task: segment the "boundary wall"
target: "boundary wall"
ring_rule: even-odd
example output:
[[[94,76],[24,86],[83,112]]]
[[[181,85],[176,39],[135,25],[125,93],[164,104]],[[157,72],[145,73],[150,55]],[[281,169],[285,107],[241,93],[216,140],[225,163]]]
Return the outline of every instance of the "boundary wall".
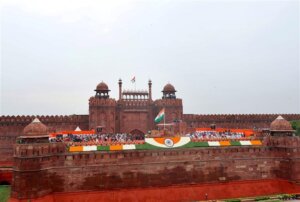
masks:
[[[106,151],[69,152],[63,143],[22,145],[17,145],[14,152],[15,163],[13,169],[13,176],[12,197],[20,199],[27,199],[41,197],[54,193],[60,193],[84,191],[105,191],[117,189],[122,189],[179,186],[193,185],[207,183],[220,183],[250,180],[264,180],[281,179],[298,183],[300,182],[300,138],[296,137],[286,137],[284,142],[276,137],[266,137],[262,146],[247,146],[182,148],[173,149]]]

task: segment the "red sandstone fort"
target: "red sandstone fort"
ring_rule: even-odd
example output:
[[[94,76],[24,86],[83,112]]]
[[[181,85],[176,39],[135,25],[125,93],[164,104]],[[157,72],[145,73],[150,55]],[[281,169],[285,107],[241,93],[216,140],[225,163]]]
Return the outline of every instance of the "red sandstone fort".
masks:
[[[77,200],[98,201],[165,201],[204,200],[205,196],[216,199],[271,194],[300,192],[300,138],[293,135],[293,131],[288,121],[295,120],[300,120],[300,114],[283,114],[278,118],[279,114],[241,114],[207,115],[183,114],[182,99],[176,98],[176,91],[173,85],[168,84],[163,87],[161,99],[152,100],[152,82],[148,81],[148,90],[140,91],[130,91],[122,89],[122,81],[118,80],[119,94],[118,100],[109,97],[109,87],[103,82],[97,85],[94,96],[89,98],[89,115],[51,116],[0,116],[0,183],[7,183],[12,184],[12,201],[24,201],[28,199],[39,201],[73,201]],[[61,142],[49,142],[49,134],[62,134],[58,137],[64,137],[64,131],[73,131],[78,127],[83,131],[92,131],[104,134],[119,134],[142,135],[144,139],[127,142],[98,142],[81,144]],[[261,131],[250,137],[244,137],[232,139],[198,139],[192,136],[183,135],[194,132],[196,128],[211,128],[211,126],[233,130],[238,129]],[[158,129],[154,119],[161,109],[165,109],[165,122],[171,124],[173,129],[168,132],[170,136],[152,137],[150,132]],[[81,135],[88,132],[73,132]]]

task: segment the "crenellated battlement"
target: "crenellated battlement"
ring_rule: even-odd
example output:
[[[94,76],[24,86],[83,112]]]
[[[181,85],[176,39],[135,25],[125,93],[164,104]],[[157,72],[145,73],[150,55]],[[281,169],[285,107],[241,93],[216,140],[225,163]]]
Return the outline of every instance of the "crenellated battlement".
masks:
[[[123,107],[129,108],[133,108],[138,107],[136,108],[142,107],[146,107],[146,108],[150,106],[152,103],[153,102],[149,100],[145,100],[139,99],[141,100],[122,100],[118,101],[118,104]]]
[[[91,166],[105,163],[106,165],[125,164],[129,162],[133,164],[141,164],[145,162],[152,164],[165,163],[167,158],[169,162],[199,161],[213,161],[226,160],[229,155],[232,160],[241,158],[250,159],[279,158],[277,159],[300,156],[300,137],[291,137],[287,140],[276,137],[274,138],[266,137],[262,146],[243,146],[221,147],[204,147],[184,148],[162,149],[140,150],[99,151],[69,152],[66,145],[63,143],[39,143],[27,145],[25,144],[19,144],[14,147],[14,158],[21,159],[22,162],[29,161],[35,162],[36,158],[42,159],[39,162],[40,167],[51,166],[69,166],[80,165]],[[53,165],[48,164],[52,161]],[[30,163],[25,164],[30,166]],[[27,169],[25,166],[23,169]]]
[[[23,134],[23,129],[36,118],[37,118],[48,127],[49,132],[52,132],[68,130],[74,130],[78,126],[83,130],[89,130],[89,115],[68,115],[70,116],[62,115],[55,115],[51,116],[37,115],[39,116],[27,115],[28,116],[22,115],[24,116],[0,116],[0,159],[7,161],[12,162],[13,158],[13,145],[16,141],[17,137]]]
[[[257,128],[269,128],[271,122],[277,118],[280,115],[289,121],[296,120],[300,120],[300,114],[209,114],[205,115],[187,114],[183,114],[183,121],[186,122],[189,128],[206,127],[210,127],[211,124],[216,124],[216,127],[233,128],[246,128],[250,129]]]
[[[265,145],[271,147],[278,147],[285,148],[283,147],[295,148],[299,153],[300,149],[300,138],[296,136],[295,137],[291,137],[287,138],[283,136],[277,137],[267,136],[269,137],[266,137]]]
[[[37,118],[49,128],[49,132],[52,132],[66,130],[73,130],[78,126],[83,129],[84,129],[88,130],[89,116],[87,115],[58,115],[54,115],[50,116],[46,115],[36,115],[38,116],[31,115],[23,116],[25,115],[21,116],[0,116],[0,136],[10,135],[14,136],[18,136],[21,135],[24,128],[27,125],[35,118]]]
[[[55,192],[72,192],[88,190],[106,190],[128,188],[137,188],[218,182],[228,182],[242,180],[282,179],[300,181],[300,163],[298,159],[300,155],[300,137],[265,137],[259,144],[249,140],[239,144],[229,141],[192,142],[176,147],[174,145],[183,143],[174,139],[174,144],[172,149],[168,147],[161,148],[157,146],[160,142],[150,144],[122,145],[76,146],[68,148],[65,143],[46,143],[48,139],[47,132],[72,131],[78,126],[82,130],[96,129],[105,134],[127,133],[136,134],[144,134],[160,126],[154,122],[155,117],[163,108],[165,116],[164,121],[171,126],[174,134],[184,134],[198,127],[208,127],[215,123],[217,128],[269,128],[271,122],[277,118],[278,114],[209,114],[205,115],[189,114],[183,114],[182,99],[176,98],[176,91],[173,85],[167,84],[163,89],[163,99],[152,100],[152,82],[148,81],[149,91],[122,91],[122,81],[119,79],[119,100],[109,98],[110,89],[103,81],[96,86],[96,95],[89,98],[89,115],[74,115],[0,116],[0,159],[4,162],[14,162],[12,168],[13,176],[12,197],[20,199],[36,198]],[[280,114],[289,121],[300,119],[300,114]],[[29,125],[24,131],[24,128],[37,117],[41,122],[32,122],[41,125]],[[36,129],[35,133],[30,133],[30,129]]]
[[[139,163],[143,161],[155,163],[164,162],[167,158],[169,162],[180,159],[180,161],[192,160],[205,160],[210,161],[224,159],[228,158],[228,154],[233,159],[238,158],[242,155],[247,155],[249,159],[255,157],[259,158],[263,158],[271,154],[276,154],[272,156],[280,158],[286,155],[287,150],[288,151],[296,152],[300,153],[300,149],[298,148],[294,150],[280,147],[276,147],[258,146],[254,147],[250,146],[241,146],[239,147],[226,147],[220,148],[221,147],[200,148],[202,147],[183,149],[185,148],[171,149],[147,150],[138,150],[132,151],[128,150],[118,151],[113,151],[81,152],[66,154],[65,153],[64,158],[70,161],[77,161],[75,162],[81,161],[87,165],[90,164],[92,165],[98,162],[107,163],[112,163],[112,164],[125,162],[132,161],[137,161],[134,163]]]
[[[174,106],[174,107],[178,106],[182,107],[182,99],[176,98],[178,99],[159,99],[154,101],[155,106],[166,106],[166,107],[170,106]]]
[[[110,107],[108,106],[115,107],[116,105],[116,100],[111,98],[104,99],[100,99],[96,97],[90,97],[89,102],[89,106],[103,106]]]
[[[300,175],[298,167],[300,162],[297,160],[300,154],[299,137],[288,137],[288,143],[297,141],[297,144],[287,144],[283,147],[281,146],[269,145],[271,139],[265,138],[263,146],[255,146],[208,147],[141,150],[101,151],[69,152],[63,143],[36,144],[24,145],[16,145],[14,152],[15,165],[13,169],[14,175],[12,196],[19,199],[28,197],[33,198],[44,196],[52,192],[73,192],[87,190],[97,190],[101,191],[114,189],[144,187],[163,186],[220,182],[228,182],[244,180],[281,179],[299,181]],[[282,141],[282,139],[275,137],[272,141]]]
[[[105,163],[105,165],[124,165],[130,163],[135,165],[147,163],[148,164],[165,164],[167,158],[169,163],[171,162],[200,161],[213,161],[226,160],[230,154],[231,159],[239,159],[242,155],[244,159],[255,158],[269,158],[271,155],[274,158],[282,158],[286,156],[287,151],[300,153],[300,149],[290,150],[286,148],[261,146],[253,147],[232,147],[220,148],[216,147],[206,148],[190,148],[186,149],[182,148],[175,149],[143,150],[104,151],[86,152],[68,152],[64,144],[62,143],[54,143],[52,144],[17,145],[14,150],[14,157],[16,160],[16,166],[22,166],[18,169],[27,170],[38,169],[42,168],[63,166],[68,167],[84,165],[89,166],[101,165]],[[32,166],[34,162],[38,162],[39,166],[35,168]],[[48,163],[52,161],[52,165]],[[40,160],[34,160],[36,159],[42,159]]]
[[[29,158],[36,157],[47,156],[57,154],[62,154],[66,152],[66,145],[63,143],[54,143],[56,144],[48,143],[38,143],[34,144],[16,144],[14,148],[14,157],[18,157],[20,158],[24,157]]]
[[[257,121],[272,121],[275,119],[280,115],[286,119],[289,120],[299,120],[300,118],[300,114],[183,114],[183,116],[184,120],[193,121],[241,121],[245,120],[246,121],[252,121],[250,120]]]
[[[0,116],[0,126],[3,125],[3,126],[7,125],[22,124],[27,124],[31,122],[34,118],[37,118],[41,120],[42,122],[46,123],[50,123],[73,122],[84,122],[84,123],[88,121],[88,115],[36,115],[38,116],[32,115],[23,115],[21,116]]]

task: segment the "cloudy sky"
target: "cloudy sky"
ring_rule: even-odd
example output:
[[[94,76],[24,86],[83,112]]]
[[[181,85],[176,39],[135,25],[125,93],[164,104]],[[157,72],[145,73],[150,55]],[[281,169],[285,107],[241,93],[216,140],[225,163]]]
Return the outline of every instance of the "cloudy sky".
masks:
[[[111,90],[111,97],[118,98],[118,79],[122,77],[124,89],[134,89],[129,79],[136,76],[136,89],[147,89],[147,82],[150,78],[153,83],[153,98],[160,98],[163,86],[169,82],[175,86],[178,97],[183,99],[184,113],[197,113],[201,114],[224,113],[300,113],[299,28],[299,1],[277,0],[258,1],[254,0],[244,1],[159,0],[140,1],[44,0],[1,1],[1,74],[0,115],[88,114],[88,98],[94,95],[94,90],[97,84],[102,81],[106,82]]]

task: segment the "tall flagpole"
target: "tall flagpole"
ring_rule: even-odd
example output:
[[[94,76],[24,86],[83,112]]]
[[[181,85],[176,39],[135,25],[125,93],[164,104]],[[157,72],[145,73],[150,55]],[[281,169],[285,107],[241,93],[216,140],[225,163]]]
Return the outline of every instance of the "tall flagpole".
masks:
[[[164,134],[165,132],[165,118],[166,114],[165,111],[165,107],[164,110]]]

